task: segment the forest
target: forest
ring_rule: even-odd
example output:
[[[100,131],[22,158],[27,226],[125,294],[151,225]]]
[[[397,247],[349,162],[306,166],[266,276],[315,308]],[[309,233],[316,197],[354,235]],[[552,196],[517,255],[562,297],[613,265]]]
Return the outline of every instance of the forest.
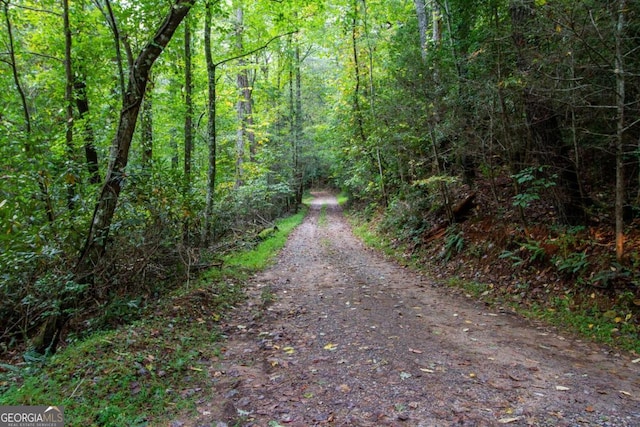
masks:
[[[554,301],[566,308],[598,310],[616,326],[615,335],[637,336],[640,313],[640,3],[629,0],[171,0],[1,0],[0,88],[0,347],[4,353],[28,347],[32,357],[53,353],[66,333],[84,334],[117,326],[197,273],[220,265],[226,252],[251,245],[282,216],[299,211],[305,190],[330,187],[347,194],[356,220],[366,222],[407,261],[425,259],[455,273],[475,269],[504,294],[529,304]]]

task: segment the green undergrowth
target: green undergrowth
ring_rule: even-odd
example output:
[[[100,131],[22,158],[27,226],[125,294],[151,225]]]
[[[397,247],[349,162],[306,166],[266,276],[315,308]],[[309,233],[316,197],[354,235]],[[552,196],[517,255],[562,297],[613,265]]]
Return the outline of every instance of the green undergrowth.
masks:
[[[636,326],[630,322],[630,313],[622,309],[602,311],[596,306],[575,305],[575,299],[570,295],[563,298],[556,298],[549,304],[545,306],[535,305],[524,312],[529,315],[533,315],[559,327],[569,327],[574,331],[597,342],[622,348],[640,354],[640,342]]]
[[[62,349],[50,358],[16,366],[0,364],[0,405],[51,405],[64,406],[67,426],[143,426],[168,424],[172,414],[187,413],[194,410],[204,391],[202,385],[212,383],[224,338],[219,325],[229,310],[244,299],[243,281],[251,274],[266,267],[284,245],[289,234],[303,220],[306,210],[297,214],[277,222],[278,231],[249,251],[233,253],[225,257],[223,267],[205,272],[199,280],[187,284],[148,310],[142,319],[112,331],[95,333]]]
[[[363,241],[366,245],[379,251],[391,257],[400,262],[404,265],[411,264],[411,259],[408,260],[402,257],[403,248],[394,243],[390,237],[382,233],[378,233],[372,228],[371,224],[353,215],[349,215],[348,218],[352,226],[352,229],[355,235]]]
[[[340,206],[344,206],[348,204],[349,200],[349,198],[347,194],[343,192],[342,192],[337,195],[337,201]]]
[[[236,253],[224,258],[224,265],[227,269],[231,269],[242,272],[247,271],[250,273],[263,269],[271,263],[275,255],[285,244],[289,235],[297,225],[301,223],[307,211],[306,208],[292,216],[279,220],[276,224],[278,231],[271,234],[251,251]],[[206,277],[215,278],[218,272],[212,269]],[[224,268],[222,272],[224,275]]]
[[[545,301],[526,301],[492,284],[479,282],[454,276],[446,282],[449,287],[460,290],[467,296],[483,301],[491,306],[507,308],[527,318],[541,320],[562,330],[575,334],[581,338],[608,345],[640,354],[640,330],[631,320],[634,315],[629,308],[630,304],[621,304],[615,307],[600,308],[595,294],[581,296],[570,290],[563,292],[552,294]],[[348,215],[354,232],[365,244],[379,250],[402,264],[424,272],[425,265],[430,265],[420,258],[419,252],[410,255],[400,243],[384,233],[379,232],[374,223],[356,215]],[[457,252],[465,249],[453,244],[451,249]],[[444,240],[445,249],[449,248],[449,237]],[[521,290],[526,294],[526,289]]]

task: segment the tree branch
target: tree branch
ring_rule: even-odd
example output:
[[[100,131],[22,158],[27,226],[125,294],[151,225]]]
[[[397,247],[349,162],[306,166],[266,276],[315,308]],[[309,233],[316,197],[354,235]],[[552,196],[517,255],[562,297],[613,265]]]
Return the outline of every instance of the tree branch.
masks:
[[[12,4],[10,5],[16,8],[27,10],[35,12],[42,13],[50,14],[55,16],[62,17],[62,14],[60,13],[49,10],[41,9],[22,5]]]
[[[274,41],[280,38],[297,33],[300,30],[294,30],[289,32],[277,35],[268,40],[266,43],[259,47],[247,52],[237,55],[233,57],[227,58],[214,64],[215,67],[222,65],[228,62],[246,57],[266,48],[270,44]],[[279,1],[277,0],[271,0],[274,1]]]
[[[50,55],[40,53],[31,51],[26,52],[26,53],[31,55],[47,59],[50,59],[59,62],[64,62],[64,60],[60,58]]]

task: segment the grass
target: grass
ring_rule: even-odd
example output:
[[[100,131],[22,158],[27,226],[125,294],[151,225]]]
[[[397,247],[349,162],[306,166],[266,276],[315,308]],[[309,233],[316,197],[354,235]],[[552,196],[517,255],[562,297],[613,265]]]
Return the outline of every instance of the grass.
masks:
[[[455,287],[463,289],[467,295],[470,295],[471,297],[478,298],[489,295],[488,294],[493,289],[493,285],[486,284],[479,282],[475,281],[461,280],[456,277],[449,279],[447,283],[451,287]]]
[[[320,214],[318,220],[318,225],[322,227],[326,226],[327,224],[327,206],[323,204],[321,207]]]
[[[384,235],[375,231],[369,224],[358,219],[350,215],[349,217],[352,227],[353,233],[359,238],[368,246],[376,249],[404,264],[408,261],[405,259],[401,259],[399,255],[403,252],[401,249],[392,246],[390,240]]]
[[[570,294],[563,297],[556,297],[546,306],[534,305],[530,308],[519,311],[528,317],[533,317],[542,319],[549,323],[571,331],[597,342],[610,345],[640,354],[640,340],[638,340],[638,331],[635,325],[629,322],[631,313],[624,310],[611,310],[603,312],[595,306],[577,305]]]
[[[306,209],[294,215],[276,222],[279,231],[274,233],[268,238],[260,243],[257,247],[250,251],[238,253],[225,257],[224,262],[225,267],[238,270],[247,270],[251,272],[262,270],[269,265],[276,255],[286,242],[289,234],[294,228],[302,222],[306,213]]]
[[[21,378],[15,378],[16,384],[8,389],[0,399],[1,405],[56,405],[65,407],[65,417],[68,425],[107,426],[144,425],[169,409],[176,412],[192,408],[195,402],[184,398],[196,383],[203,381],[207,373],[207,366],[219,352],[220,337],[209,322],[191,321],[187,319],[170,322],[163,316],[158,316],[109,333],[98,333],[84,341],[68,348],[52,357],[45,366],[28,365],[21,371]]]
[[[137,426],[167,424],[172,414],[194,412],[198,400],[202,398],[202,384],[210,384],[224,341],[218,325],[226,311],[244,299],[243,280],[250,274],[266,267],[284,245],[289,234],[304,219],[305,211],[277,222],[279,231],[249,251],[235,253],[226,257],[223,269],[208,272],[195,284],[186,285],[148,311],[142,319],[113,331],[96,333],[61,350],[43,363],[25,364],[17,367],[0,366],[0,405],[53,405],[64,406],[67,426]]]
[[[347,193],[342,192],[337,195],[337,201],[340,206],[343,206],[347,204],[349,200],[349,198]]]

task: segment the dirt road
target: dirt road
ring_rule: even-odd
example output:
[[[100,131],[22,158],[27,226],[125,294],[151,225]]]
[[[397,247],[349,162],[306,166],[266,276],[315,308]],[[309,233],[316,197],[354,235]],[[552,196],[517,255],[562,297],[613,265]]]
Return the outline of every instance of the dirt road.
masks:
[[[631,357],[573,339],[543,325],[533,324],[508,313],[489,309],[467,297],[455,295],[432,280],[398,266],[363,246],[352,234],[333,196],[318,193],[305,222],[294,232],[275,266],[251,280],[250,303],[233,313],[233,323],[227,327],[228,340],[221,364],[215,374],[215,401],[204,402],[193,425],[242,426],[494,426],[640,426],[640,364]]]

